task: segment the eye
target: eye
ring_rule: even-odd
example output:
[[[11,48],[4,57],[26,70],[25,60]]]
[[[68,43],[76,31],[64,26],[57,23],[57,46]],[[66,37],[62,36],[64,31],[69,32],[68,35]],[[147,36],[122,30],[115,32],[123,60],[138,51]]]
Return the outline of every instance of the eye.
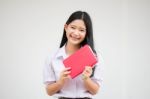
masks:
[[[82,32],[85,32],[85,30],[83,29],[79,30]]]
[[[75,29],[75,27],[71,26],[72,29]]]

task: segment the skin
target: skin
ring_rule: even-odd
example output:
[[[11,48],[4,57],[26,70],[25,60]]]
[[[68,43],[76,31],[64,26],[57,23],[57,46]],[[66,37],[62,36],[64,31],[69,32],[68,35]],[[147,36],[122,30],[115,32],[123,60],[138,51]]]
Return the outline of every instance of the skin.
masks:
[[[84,20],[76,20],[72,21],[69,25],[65,24],[64,29],[65,27],[66,35],[68,40],[65,48],[67,55],[71,55],[72,54],[76,51],[81,47],[80,44],[85,38],[86,34],[86,27],[83,21]],[[70,69],[72,68],[66,68],[61,72],[59,80],[56,82],[55,82],[52,84],[47,85],[46,90],[47,90],[47,94],[51,96],[52,95],[59,91],[63,86],[68,79],[70,79],[69,73],[70,75]],[[91,77],[92,72],[93,72],[91,67],[90,66],[86,66],[82,74],[84,76],[83,80],[85,87],[87,90],[88,91],[93,95],[94,95],[98,92],[99,88],[99,85],[91,80],[90,75]]]

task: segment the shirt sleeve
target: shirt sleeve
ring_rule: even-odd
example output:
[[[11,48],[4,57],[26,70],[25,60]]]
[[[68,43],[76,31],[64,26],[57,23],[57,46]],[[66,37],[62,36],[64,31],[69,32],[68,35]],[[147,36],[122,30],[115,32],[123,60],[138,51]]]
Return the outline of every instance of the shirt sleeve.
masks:
[[[95,65],[95,69],[94,74],[91,79],[95,82],[100,86],[102,85],[103,77],[103,70],[104,72],[103,68],[104,70],[103,65],[103,60],[100,54],[98,54],[97,57],[98,57],[98,61]]]
[[[43,70],[43,83],[46,84],[46,85],[56,81],[55,75],[52,65],[52,57],[47,57],[45,61],[44,67]]]

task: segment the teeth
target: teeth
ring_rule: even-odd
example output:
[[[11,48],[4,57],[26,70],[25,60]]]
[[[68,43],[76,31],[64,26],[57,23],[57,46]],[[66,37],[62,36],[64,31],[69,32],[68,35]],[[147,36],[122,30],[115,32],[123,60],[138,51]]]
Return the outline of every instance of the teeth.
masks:
[[[70,37],[76,40],[80,39],[72,36]]]
[[[73,39],[78,40],[77,38],[73,38],[72,36]]]

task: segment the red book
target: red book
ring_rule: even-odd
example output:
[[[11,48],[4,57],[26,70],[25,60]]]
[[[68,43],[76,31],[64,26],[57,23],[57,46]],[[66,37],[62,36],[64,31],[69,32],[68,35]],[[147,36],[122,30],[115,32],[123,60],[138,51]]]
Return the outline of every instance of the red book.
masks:
[[[63,63],[65,66],[66,67],[71,67],[71,72],[70,74],[71,78],[74,78],[78,75],[82,73],[85,67],[85,66],[89,66],[93,67],[97,62],[98,61],[96,56],[92,50],[89,45],[86,45],[80,48],[80,49],[70,56],[66,58],[63,62]]]

